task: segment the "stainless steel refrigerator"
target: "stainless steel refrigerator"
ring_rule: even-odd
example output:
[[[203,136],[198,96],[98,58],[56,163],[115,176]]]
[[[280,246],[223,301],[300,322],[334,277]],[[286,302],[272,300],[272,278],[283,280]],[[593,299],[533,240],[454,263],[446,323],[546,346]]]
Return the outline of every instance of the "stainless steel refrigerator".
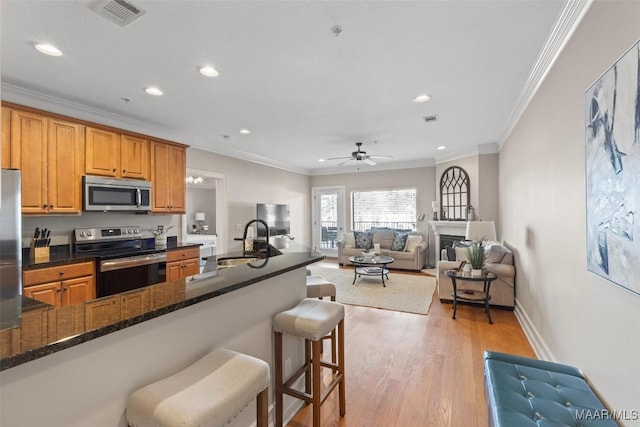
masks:
[[[21,178],[19,170],[1,169],[0,239],[0,329],[4,329],[19,326],[22,307],[22,262],[21,225]]]

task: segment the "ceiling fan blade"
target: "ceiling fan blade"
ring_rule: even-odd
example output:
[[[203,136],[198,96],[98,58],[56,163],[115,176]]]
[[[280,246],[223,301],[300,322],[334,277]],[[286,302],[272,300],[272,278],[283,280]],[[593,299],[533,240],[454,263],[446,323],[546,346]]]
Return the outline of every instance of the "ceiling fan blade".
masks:
[[[326,158],[325,161],[338,160],[342,160],[347,159],[349,160],[353,158],[350,156],[345,156],[343,157],[338,157]]]
[[[372,155],[368,157],[370,158],[381,159],[393,159],[393,156],[387,155]]]
[[[369,158],[366,158],[362,160],[364,161],[364,162],[371,166],[372,166],[376,165],[376,162],[375,162]]]
[[[355,160],[352,158],[347,158],[349,159],[342,161],[344,162],[340,162],[338,165],[337,163],[337,166],[341,166],[352,160]]]

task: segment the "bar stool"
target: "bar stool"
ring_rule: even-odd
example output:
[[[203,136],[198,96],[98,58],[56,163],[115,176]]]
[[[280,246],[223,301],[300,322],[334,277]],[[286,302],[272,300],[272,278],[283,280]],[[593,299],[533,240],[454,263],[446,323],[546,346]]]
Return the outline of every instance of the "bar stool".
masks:
[[[339,394],[339,410],[340,416],[344,416],[346,411],[345,398],[344,351],[344,319],[345,313],[343,305],[335,302],[306,298],[295,307],[276,315],[273,322],[275,347],[275,385],[276,427],[281,427],[283,423],[283,395],[286,394],[304,401],[313,405],[313,427],[320,427],[320,406],[329,394],[338,386]],[[305,339],[305,363],[287,379],[283,379],[283,370],[282,337],[284,333]],[[337,328],[337,335],[338,359],[337,363],[321,360],[321,347],[322,339]],[[322,390],[321,367],[330,368],[333,372],[332,381]],[[304,373],[305,375],[305,392],[293,389],[292,384]]]
[[[312,275],[308,275],[306,278],[307,292],[307,298],[316,298],[323,299],[323,297],[330,297],[331,301],[335,301],[336,293],[336,288],[335,284],[329,281],[322,276]]]
[[[223,426],[237,416],[252,399],[256,397],[257,427],[268,427],[268,387],[270,379],[269,366],[266,362],[251,356],[225,349],[216,349],[185,369],[173,375],[146,386],[132,393],[128,399],[126,415],[128,425],[132,427],[171,426]]]
[[[334,283],[330,282],[322,276],[311,275],[306,277],[307,293],[307,298],[317,298],[321,300],[325,297],[329,297],[332,301],[336,301],[336,287]],[[331,341],[331,350],[332,362],[336,364],[336,333],[335,329],[328,335],[323,337],[323,341],[327,339]],[[321,344],[321,353],[324,353],[324,348]]]

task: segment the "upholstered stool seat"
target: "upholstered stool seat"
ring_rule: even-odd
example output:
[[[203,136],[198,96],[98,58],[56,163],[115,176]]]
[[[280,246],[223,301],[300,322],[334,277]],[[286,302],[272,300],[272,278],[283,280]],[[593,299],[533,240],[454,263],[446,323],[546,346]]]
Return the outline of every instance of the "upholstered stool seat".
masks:
[[[268,427],[268,387],[270,379],[269,364],[257,358],[225,349],[218,349],[213,351],[183,370],[173,375],[146,386],[132,393],[128,399],[126,416],[129,426],[135,427],[158,426],[223,426],[236,416],[257,395],[257,426]]]
[[[333,301],[335,301],[336,292],[336,288],[335,284],[329,281],[323,277],[315,275],[311,275],[306,277],[307,293],[307,298],[318,298],[329,297]]]
[[[310,298],[306,298],[293,308],[278,314],[274,317],[273,324],[275,343],[275,375],[276,427],[282,426],[283,420],[283,393],[293,396],[313,405],[313,427],[320,427],[320,406],[329,393],[337,386],[339,390],[339,403],[340,417],[345,415],[344,340],[344,321],[345,311],[343,305],[335,302]],[[282,349],[282,337],[283,333],[305,339],[305,364],[286,380],[283,378],[282,365],[283,360]],[[332,333],[337,328],[337,363],[321,360],[321,344],[324,337]],[[321,367],[330,368],[333,373],[330,383],[322,391]],[[305,392],[293,389],[292,384],[304,373],[305,375]]]

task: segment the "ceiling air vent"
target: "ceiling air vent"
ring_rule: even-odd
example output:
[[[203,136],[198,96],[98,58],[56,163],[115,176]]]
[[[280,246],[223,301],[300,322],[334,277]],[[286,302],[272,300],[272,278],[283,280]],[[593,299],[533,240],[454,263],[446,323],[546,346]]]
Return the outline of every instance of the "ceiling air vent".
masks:
[[[111,0],[109,1],[101,1],[91,7],[97,13],[113,22],[114,22],[123,27],[131,23],[146,13],[146,11],[140,9],[130,3],[123,0]]]
[[[437,115],[430,115],[432,116],[427,116],[423,117],[424,121],[427,123],[435,121],[439,118],[438,117]]]

